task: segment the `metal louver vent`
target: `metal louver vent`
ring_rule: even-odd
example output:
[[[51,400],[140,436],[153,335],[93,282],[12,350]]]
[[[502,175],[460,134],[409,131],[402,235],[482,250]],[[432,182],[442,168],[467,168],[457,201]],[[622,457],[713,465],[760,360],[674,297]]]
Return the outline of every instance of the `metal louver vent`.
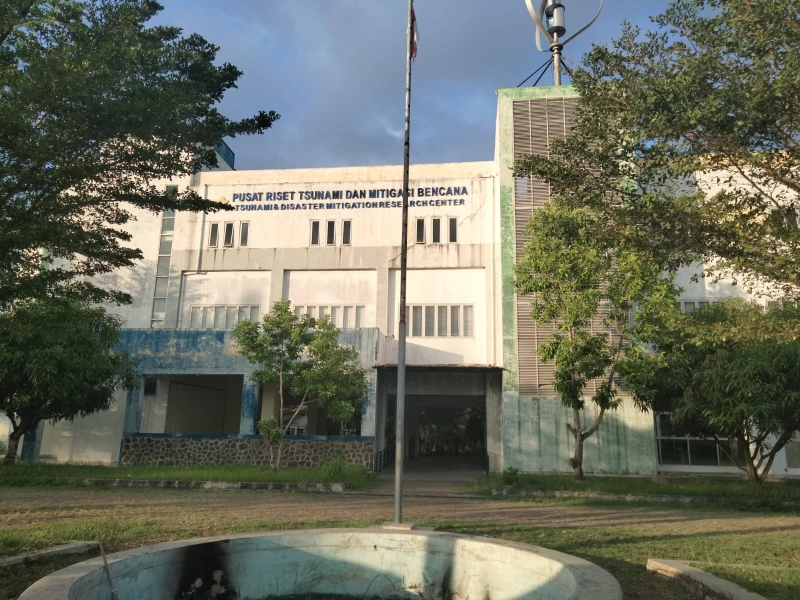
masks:
[[[542,98],[513,102],[514,160],[529,154],[549,157],[549,146],[553,139],[567,137],[577,103],[577,98]],[[530,300],[518,296],[517,304],[518,359],[519,363],[519,391],[521,395],[553,396],[554,368],[552,363],[542,363],[538,357],[539,348],[552,334],[554,325],[537,326],[530,317]],[[524,234],[525,228],[534,210],[545,205],[550,199],[549,185],[541,180],[530,178],[515,178],[515,213],[516,255],[518,260],[527,238]],[[610,332],[602,322],[609,312],[609,306],[603,306],[592,321],[591,332]],[[595,394],[601,381],[591,381],[585,390],[587,395]]]

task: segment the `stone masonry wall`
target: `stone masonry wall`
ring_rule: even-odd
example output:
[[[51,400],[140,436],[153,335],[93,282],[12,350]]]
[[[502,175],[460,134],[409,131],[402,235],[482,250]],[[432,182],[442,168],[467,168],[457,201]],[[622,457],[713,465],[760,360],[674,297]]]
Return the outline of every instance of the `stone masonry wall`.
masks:
[[[269,450],[262,438],[201,438],[177,437],[124,436],[120,464],[127,465],[171,466],[196,466],[238,464],[248,464],[269,465]],[[286,439],[284,442],[281,467],[314,467],[323,465],[334,458],[336,446],[339,442],[335,440],[304,440]],[[344,441],[344,459],[349,464],[361,465],[370,470],[373,466],[374,441]]]

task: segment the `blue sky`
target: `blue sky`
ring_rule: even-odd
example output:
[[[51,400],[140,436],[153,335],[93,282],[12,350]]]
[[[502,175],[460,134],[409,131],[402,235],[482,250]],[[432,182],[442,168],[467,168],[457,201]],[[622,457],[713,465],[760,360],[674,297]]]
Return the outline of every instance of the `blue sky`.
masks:
[[[235,64],[244,72],[237,89],[229,91],[220,108],[230,118],[248,117],[260,109],[277,111],[283,117],[264,135],[226,140],[235,152],[237,169],[328,167],[403,163],[402,139],[405,79],[406,0],[161,0],[165,8],[156,21],[182,27],[185,33],[197,32],[221,47],[218,59]],[[417,163],[492,160],[494,151],[496,88],[515,87],[549,57],[536,50],[534,25],[522,0],[415,0],[420,35],[419,54],[413,69],[411,161]],[[624,19],[647,28],[650,16],[665,9],[667,0],[607,0],[597,23],[565,47],[564,55],[577,63],[592,44],[608,44],[618,35]],[[566,5],[568,33],[579,29],[596,11],[599,0],[561,0]],[[553,83],[550,73],[539,84]]]

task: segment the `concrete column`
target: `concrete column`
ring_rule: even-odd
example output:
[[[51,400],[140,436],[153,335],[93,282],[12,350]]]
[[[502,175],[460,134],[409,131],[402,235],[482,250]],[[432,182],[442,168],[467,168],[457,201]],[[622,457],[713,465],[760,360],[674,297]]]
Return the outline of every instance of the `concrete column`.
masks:
[[[378,409],[377,397],[378,399],[377,388],[377,370],[371,369],[367,372],[368,390],[361,411],[361,436],[376,436],[376,425]]]
[[[19,459],[24,463],[32,463],[38,460],[44,431],[45,421],[40,421],[34,429],[24,434],[21,454]]]
[[[123,434],[139,433],[141,429],[142,416],[141,405],[141,397],[143,386],[143,382],[138,389],[128,390],[126,397],[126,402],[123,431]]]
[[[503,404],[502,377],[502,372],[486,372],[486,447],[489,460],[489,470],[495,472],[504,470],[503,443],[502,437],[503,431],[503,419],[502,408]]]
[[[387,335],[390,330],[388,321],[389,317],[389,302],[394,301],[389,295],[389,284],[388,286],[389,270],[388,265],[377,268],[377,280],[375,304],[376,308],[376,320],[375,325],[383,335]]]
[[[252,435],[256,433],[256,424],[260,418],[261,406],[259,395],[259,384],[250,380],[246,375],[243,385],[242,394],[239,434]]]
[[[270,290],[269,300],[270,304],[267,308],[262,307],[262,312],[267,313],[272,310],[272,306],[275,302],[284,298],[284,294],[289,290],[287,290],[289,271],[285,271],[280,260],[276,258],[277,264],[273,266],[271,273]]]

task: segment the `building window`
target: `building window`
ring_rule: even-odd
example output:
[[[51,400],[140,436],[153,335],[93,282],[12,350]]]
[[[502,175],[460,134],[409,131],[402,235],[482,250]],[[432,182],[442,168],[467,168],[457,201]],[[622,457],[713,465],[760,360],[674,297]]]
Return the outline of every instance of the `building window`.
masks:
[[[224,247],[233,247],[234,243],[234,224],[229,222],[224,224]]]
[[[154,290],[154,297],[151,316],[151,328],[163,328],[165,322],[167,297],[175,218],[175,212],[171,210],[165,210],[162,216],[158,253],[156,278]],[[167,186],[167,195],[177,195],[177,186]]]
[[[342,329],[361,328],[364,324],[364,316],[365,306],[295,306],[295,315],[299,318],[305,314],[314,318],[321,318],[327,315],[333,324]]]
[[[260,307],[251,305],[239,306],[225,306],[216,305],[212,306],[190,306],[190,316],[189,329],[205,329],[230,330],[234,328],[238,322],[248,319],[255,322],[259,319]]]
[[[474,337],[474,307],[470,305],[460,305],[436,306],[432,305],[420,306],[409,306],[409,312],[411,319],[410,336],[415,337]]]
[[[715,467],[736,466],[735,459],[741,462],[736,444],[723,440],[719,445],[713,440],[691,437],[675,429],[671,422],[671,416],[666,413],[655,414],[655,423],[658,448],[658,459],[660,465],[709,466]]]
[[[416,243],[423,244],[425,243],[425,219],[416,219]]]
[[[249,222],[242,222],[240,226],[240,247],[248,247],[249,227]]]
[[[411,309],[412,321],[411,332],[411,336],[416,337],[421,337],[423,329],[422,328],[422,306],[412,306]]]
[[[437,306],[438,316],[438,324],[437,333],[439,337],[448,337],[448,306]]]
[[[154,377],[144,377],[144,383],[143,396],[157,396],[157,379]]]
[[[463,324],[463,337],[473,337],[473,306],[463,306],[462,318]]]
[[[320,221],[311,221],[311,246],[318,246],[320,242],[319,243],[320,233]]]
[[[210,223],[209,243],[209,247],[214,247],[215,249],[218,245],[218,231],[219,227],[218,223]]]
[[[351,245],[351,220],[345,220],[342,224],[342,245]]]
[[[432,242],[435,244],[441,243],[441,218],[432,218]]]
[[[351,328],[352,307],[348,306],[344,306],[342,314],[342,328],[345,329]]]
[[[449,218],[449,243],[457,243],[457,218]]]
[[[330,246],[335,245],[335,225],[336,225],[335,221],[327,221],[326,226],[327,230],[326,233],[326,245]]]
[[[460,306],[451,306],[451,336],[456,337],[460,335]]]

